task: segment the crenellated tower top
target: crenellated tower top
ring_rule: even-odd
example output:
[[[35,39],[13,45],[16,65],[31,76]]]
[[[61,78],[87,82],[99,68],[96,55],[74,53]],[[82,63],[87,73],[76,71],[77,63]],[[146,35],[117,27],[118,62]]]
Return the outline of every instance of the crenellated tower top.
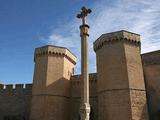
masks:
[[[47,55],[52,55],[65,57],[74,64],[76,64],[76,60],[77,60],[76,56],[67,49],[68,48],[56,46],[51,45],[47,45],[39,48],[36,48],[35,51],[34,60],[40,56]]]
[[[130,43],[134,43],[136,45],[140,45],[140,35],[138,34],[123,30],[115,32],[114,32],[103,34],[94,42],[94,50],[97,51],[99,49],[106,43],[118,41],[125,41]]]

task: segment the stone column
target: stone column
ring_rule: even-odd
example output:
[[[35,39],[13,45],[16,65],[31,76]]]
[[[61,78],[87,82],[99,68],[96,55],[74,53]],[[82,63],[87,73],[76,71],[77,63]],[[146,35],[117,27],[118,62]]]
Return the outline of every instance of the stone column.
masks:
[[[89,83],[88,66],[88,41],[87,41],[89,36],[88,31],[89,27],[86,23],[86,18],[87,14],[91,13],[91,10],[89,9],[84,8],[86,7],[82,7],[81,12],[81,13],[77,15],[77,17],[82,19],[82,25],[80,27],[81,46],[81,71],[82,75],[81,88],[81,97],[80,114],[81,120],[89,120],[90,109],[89,98]]]

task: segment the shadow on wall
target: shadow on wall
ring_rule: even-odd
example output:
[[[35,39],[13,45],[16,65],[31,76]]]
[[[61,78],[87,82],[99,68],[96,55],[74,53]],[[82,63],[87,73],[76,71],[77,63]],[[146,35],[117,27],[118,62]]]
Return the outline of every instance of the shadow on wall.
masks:
[[[45,93],[49,95],[46,95],[45,100],[44,110],[45,114],[43,115],[44,119],[48,119],[49,120],[54,119],[56,118],[58,120],[79,120],[79,110],[81,97],[80,94],[81,89],[81,85],[80,83],[81,79],[74,78],[74,80],[69,80],[62,77],[63,78],[57,79],[59,80],[52,81],[52,83],[45,87]],[[97,116],[97,100],[96,93],[93,92],[93,89],[95,89],[95,86],[92,84],[96,84],[91,75],[90,76],[90,91],[92,91],[90,95],[90,103],[91,107],[90,120],[96,120]],[[36,99],[34,103],[36,104],[37,108],[39,103],[38,103]],[[37,114],[39,115],[38,112]],[[37,98],[38,100],[38,97]]]
[[[62,78],[59,79],[50,84],[46,85],[46,93],[49,94],[56,96],[61,96],[62,97],[69,98],[71,94],[71,89],[70,80],[67,79],[62,77]]]
[[[36,120],[40,119],[49,120],[65,120],[63,119],[69,120],[70,114],[70,93],[71,95],[70,89],[71,89],[70,85],[70,81],[64,78],[61,78],[57,80],[48,79],[48,81],[45,83],[43,91],[42,89],[35,88],[38,86],[33,87],[34,91],[39,90],[33,94],[32,104],[31,115],[31,119],[36,119]],[[47,82],[50,82],[50,84],[48,83]],[[42,93],[44,94],[41,94]]]
[[[10,84],[8,85],[2,85],[4,86],[0,88],[0,120],[28,120],[29,118],[30,108],[31,96],[32,88],[32,84],[27,84],[25,85],[21,84],[17,84],[13,87],[14,86]]]
[[[140,120],[149,120],[148,112],[147,110],[146,112],[147,106],[148,108],[147,104],[147,102],[143,107],[143,109]],[[146,118],[147,116],[148,118]],[[152,119],[151,118],[151,120],[152,120]]]
[[[147,86],[147,91],[148,103],[148,107],[149,111],[148,109],[149,112],[150,120],[160,120],[160,98],[156,90],[150,86]]]
[[[79,120],[80,118],[79,113],[80,99],[81,99],[80,97],[74,98],[72,100],[72,92],[79,92],[77,91],[73,91],[72,87],[71,80],[68,80],[64,78],[59,78],[61,79],[57,80],[53,83],[46,87],[46,92],[53,95],[53,98],[50,98],[46,101],[49,106],[46,106],[47,110],[45,116],[50,116],[50,118],[56,118],[58,120],[71,120],[69,119]],[[96,103],[94,103],[96,98],[95,99],[94,97],[90,99],[91,109],[90,116],[90,120],[95,120],[95,111],[92,106],[93,105],[94,107]],[[77,115],[73,117],[72,114],[76,111],[78,111],[75,114]],[[79,89],[78,89],[79,91],[81,90]],[[80,88],[79,86],[78,88]],[[73,111],[74,109],[75,111]],[[48,104],[49,103],[51,104]]]
[[[25,115],[13,115],[11,116],[7,115],[9,116],[5,116],[4,115],[3,120],[26,120],[24,116]]]

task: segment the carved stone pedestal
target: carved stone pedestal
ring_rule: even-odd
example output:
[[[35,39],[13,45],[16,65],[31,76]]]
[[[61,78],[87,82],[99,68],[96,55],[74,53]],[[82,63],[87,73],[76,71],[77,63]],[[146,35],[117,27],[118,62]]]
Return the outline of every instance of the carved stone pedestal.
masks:
[[[90,105],[86,103],[85,104],[81,104],[80,109],[80,114],[81,120],[89,120],[90,112]]]

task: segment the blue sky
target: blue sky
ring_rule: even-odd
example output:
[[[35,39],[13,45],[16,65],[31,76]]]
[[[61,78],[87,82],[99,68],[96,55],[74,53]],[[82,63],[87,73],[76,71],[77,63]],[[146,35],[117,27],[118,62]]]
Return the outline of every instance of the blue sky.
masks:
[[[43,45],[50,44],[67,47],[78,57],[78,61],[76,67],[76,72],[80,74],[80,43],[79,30],[80,20],[76,19],[76,14],[80,11],[80,7],[84,5],[92,9],[93,13],[89,15],[88,20],[90,27],[89,50],[90,55],[89,60],[89,64],[90,72],[96,72],[95,61],[95,54],[93,50],[93,43],[101,34],[109,32],[117,31],[122,29],[127,30],[141,34],[142,42],[142,53],[143,53],[160,49],[160,8],[160,4],[159,0],[134,0],[134,2],[130,0],[110,0],[0,0],[0,82],[6,84],[11,83],[31,83],[33,78],[34,63],[33,60],[34,49]]]

